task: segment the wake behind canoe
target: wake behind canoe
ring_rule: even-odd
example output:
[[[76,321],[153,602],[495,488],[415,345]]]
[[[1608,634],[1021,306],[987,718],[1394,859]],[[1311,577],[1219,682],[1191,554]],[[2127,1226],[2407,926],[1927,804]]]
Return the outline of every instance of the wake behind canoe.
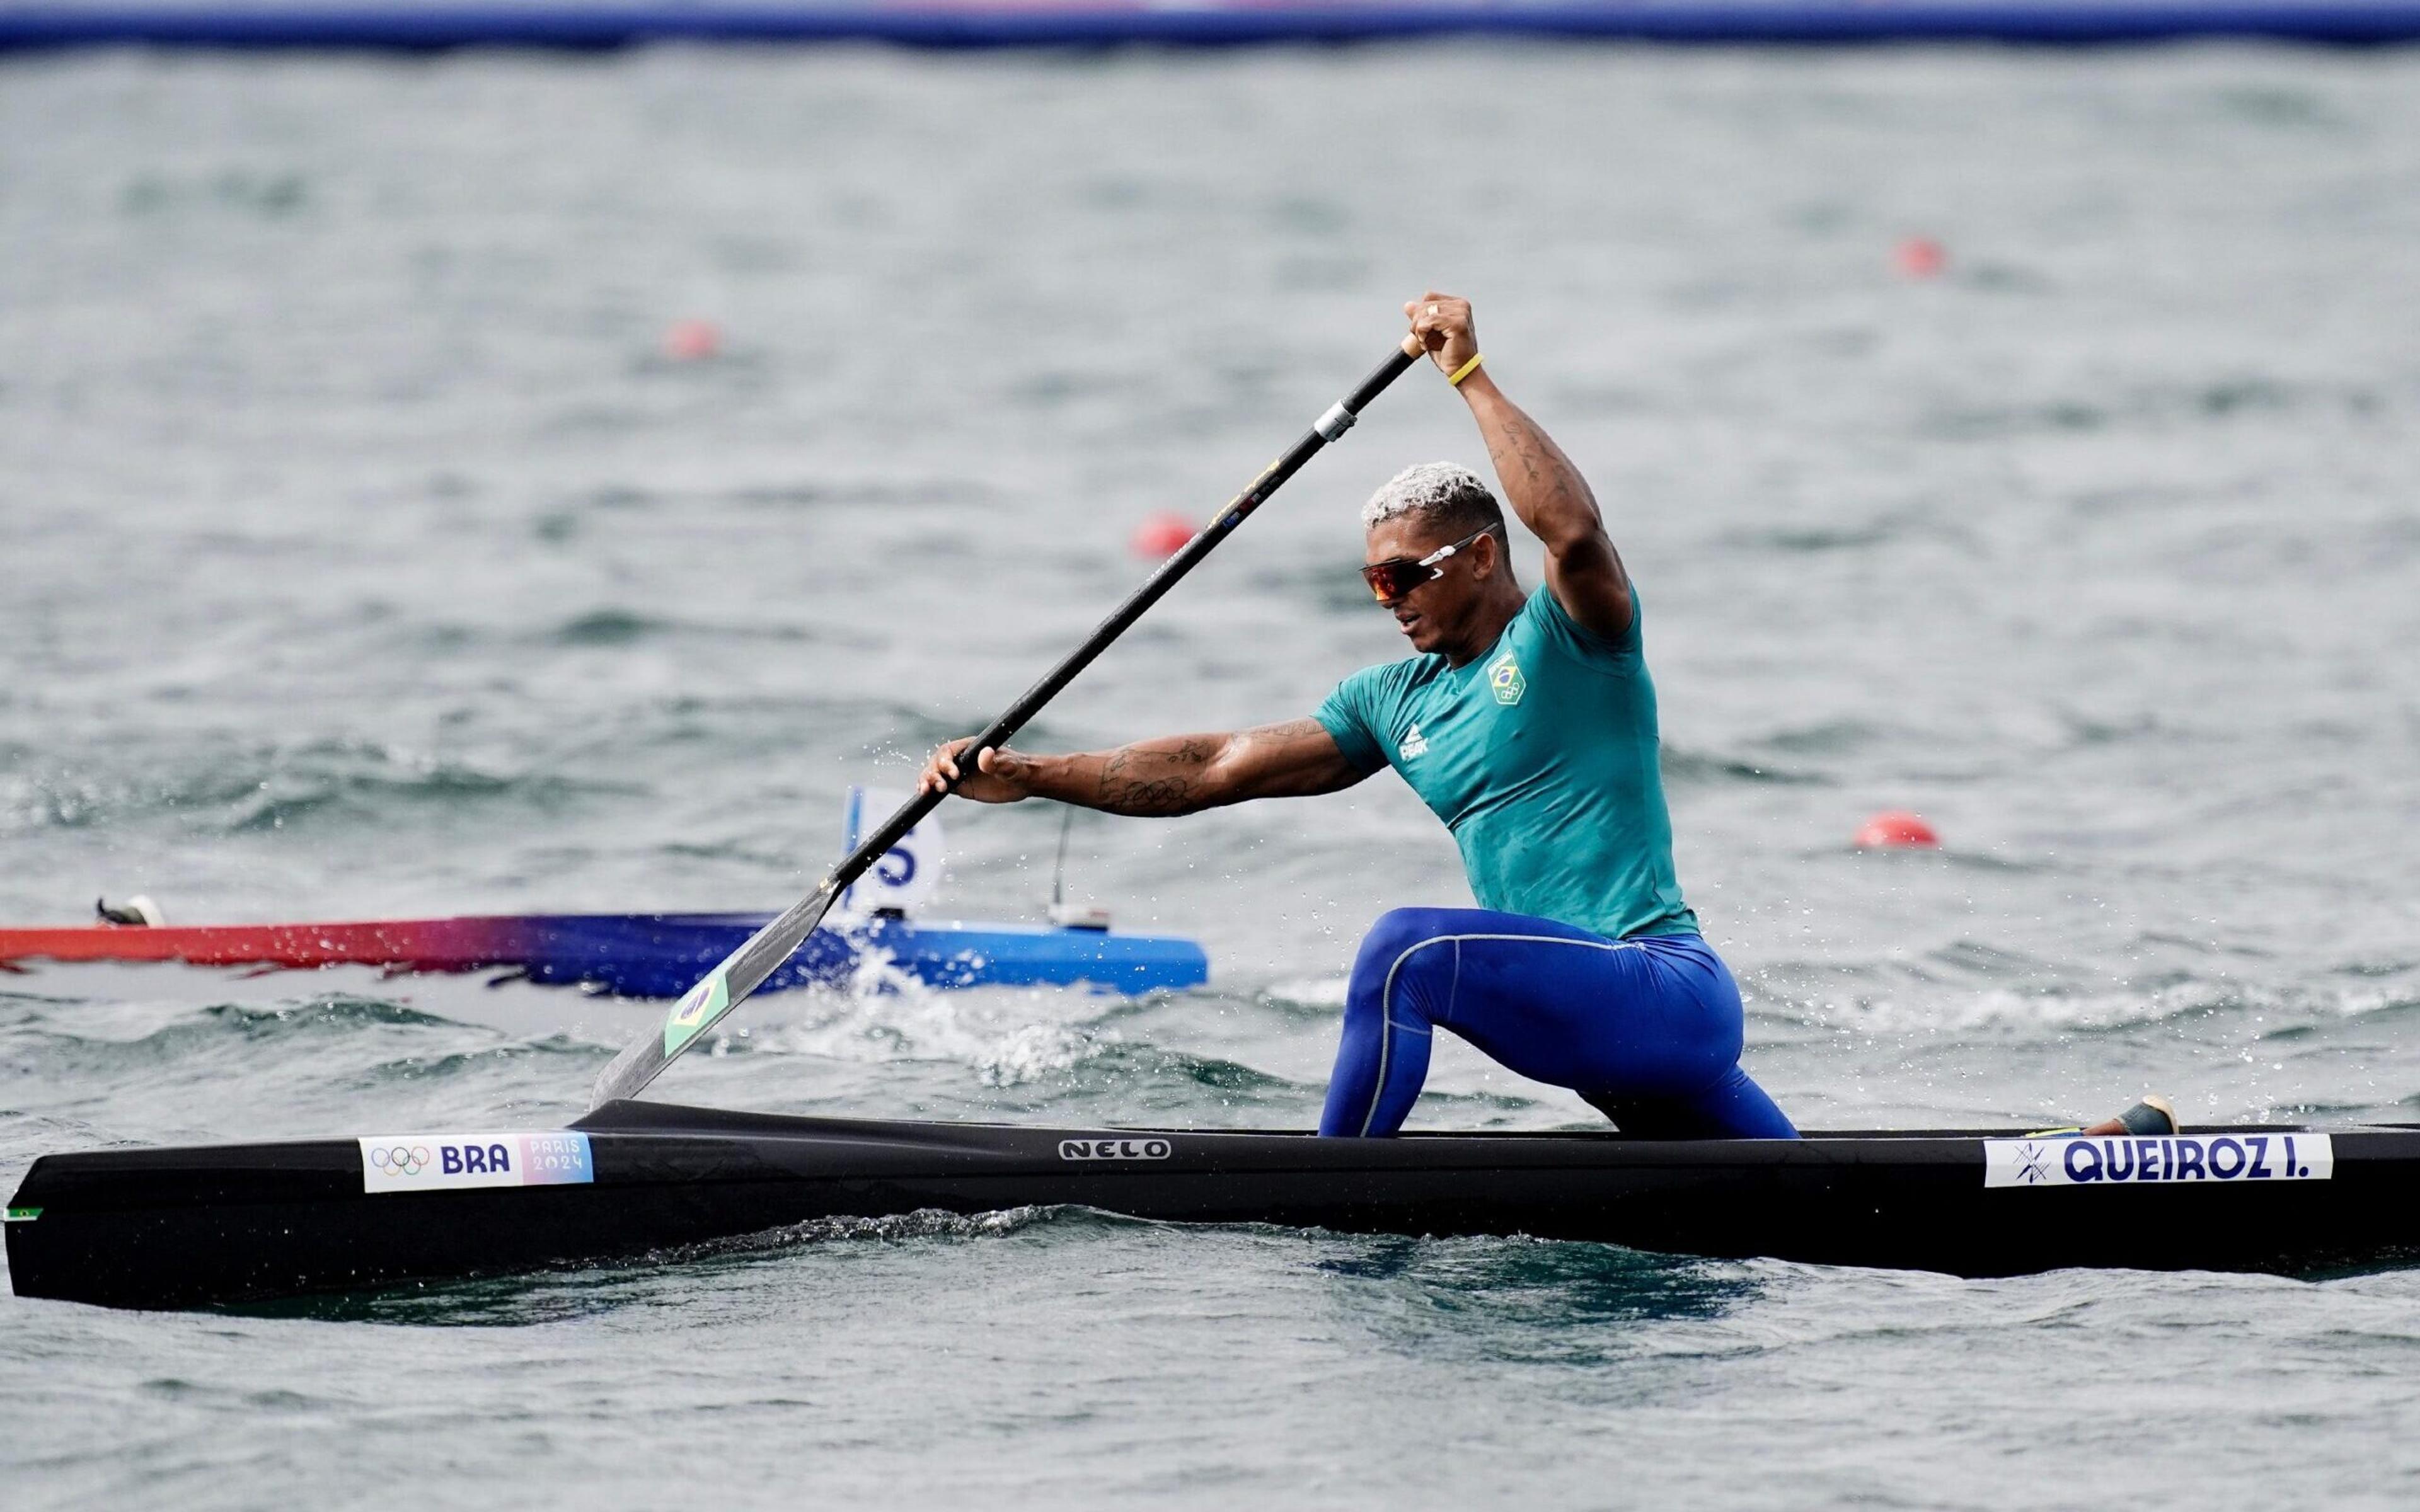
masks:
[[[1408,1134],[1394,1140],[1325,1140],[1295,1133],[1074,1129],[797,1118],[616,1102],[564,1131],[381,1134],[300,1143],[100,1151],[41,1157],[12,1198],[7,1245],[17,1293],[128,1307],[183,1307],[464,1278],[621,1258],[820,1219],[1078,1205],[1155,1221],[1260,1224],[1413,1235],[1526,1234],[1677,1254],[2001,1275],[2078,1266],[2307,1273],[2390,1264],[2420,1254],[2420,1128],[2201,1128],[2164,1139],[2064,1140],[1977,1131],[1837,1133],[1786,1140],[1651,1141],[1601,1133]]]

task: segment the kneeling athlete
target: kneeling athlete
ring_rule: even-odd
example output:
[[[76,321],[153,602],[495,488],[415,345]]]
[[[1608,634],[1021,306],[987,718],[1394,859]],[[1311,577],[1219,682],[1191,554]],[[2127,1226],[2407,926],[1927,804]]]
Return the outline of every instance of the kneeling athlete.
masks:
[[[1502,511],[1481,479],[1448,463],[1413,466],[1389,482],[1365,506],[1365,579],[1419,655],[1345,678],[1312,718],[1237,733],[1180,736],[1062,757],[988,750],[959,794],[987,803],[1042,796],[1125,815],[1174,815],[1252,798],[1334,793],[1391,764],[1455,835],[1479,909],[1395,909],[1362,942],[1348,990],[1342,1038],[1320,1127],[1324,1135],[1387,1135],[1399,1130],[1423,1085],[1435,1027],[1448,1027],[1521,1075],[1575,1089],[1628,1133],[1650,1137],[1796,1137],[1791,1122],[1738,1065],[1744,1020],[1736,984],[1680,894],[1659,769],[1655,697],[1643,658],[1637,597],[1583,479],[1549,438],[1497,388],[1481,365],[1468,303],[1434,292],[1404,306],[1414,332],[1469,404],[1513,510],[1547,548],[1544,587],[1525,594],[1511,570]],[[2149,1096],[2117,1118],[2071,1134],[2175,1133],[2178,1119],[2165,1100]],[[931,788],[956,777],[961,740],[936,751],[922,779]]]
[[[1381,918],[1361,944],[1347,995],[1342,1038],[1321,1123],[1323,1135],[1391,1135],[1421,1090],[1435,1028],[1449,1028],[1520,1075],[1576,1090],[1629,1134],[1667,1137],[1796,1137],[1792,1122],[1741,1068],[1743,1006],[1732,976],[1703,938],[1677,882],[1660,772],[1655,697],[1643,656],[1638,598],[1583,478],[1545,433],[1500,392],[1481,364],[1468,303],[1434,292],[1404,306],[1414,332],[1468,403],[1512,509],[1546,548],[1545,584],[1527,594],[1513,577],[1502,509],[1479,476],[1446,463],[1416,465],[1391,480],[1364,507],[1366,579],[1418,655],[1346,677],[1312,717],[1252,730],[1143,741],[1107,751],[1047,756],[989,749],[957,793],[988,803],[1039,796],[1125,815],[1175,815],[1249,799],[1335,793],[1391,764],[1455,835],[1479,909],[1399,908]],[[934,753],[921,780],[933,788],[957,777],[958,740]]]

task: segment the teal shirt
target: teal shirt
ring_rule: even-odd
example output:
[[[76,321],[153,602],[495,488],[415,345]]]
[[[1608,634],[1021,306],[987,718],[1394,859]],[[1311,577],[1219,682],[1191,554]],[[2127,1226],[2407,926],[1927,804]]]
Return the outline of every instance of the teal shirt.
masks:
[[[1635,594],[1632,625],[1619,642],[1586,630],[1541,586],[1485,654],[1458,670],[1433,653],[1361,671],[1342,682],[1315,714],[1349,761],[1366,774],[1390,764],[1446,824],[1458,842],[1473,895],[1484,908],[1548,918],[1614,937],[1696,933],[1697,921],[1682,896],[1672,858],[1670,824],[1661,781],[1656,699],[1643,655]]]

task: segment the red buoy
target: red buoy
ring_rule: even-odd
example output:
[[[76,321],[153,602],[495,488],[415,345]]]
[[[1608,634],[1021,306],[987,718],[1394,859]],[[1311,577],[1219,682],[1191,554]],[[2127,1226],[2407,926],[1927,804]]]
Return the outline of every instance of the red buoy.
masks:
[[[675,362],[695,362],[711,358],[718,354],[721,341],[721,331],[712,321],[695,318],[687,318],[674,322],[665,332],[663,345],[666,355]]]
[[[1904,810],[1891,810],[1873,815],[1860,827],[1854,838],[1854,844],[1859,849],[1894,848],[1938,848],[1941,841],[1932,826],[1919,815]]]
[[[1895,266],[1903,276],[1914,279],[1927,279],[1938,276],[1947,267],[1947,252],[1942,243],[1931,238],[1918,236],[1902,239],[1898,244],[1894,255]]]
[[[1136,556],[1149,560],[1162,560],[1183,548],[1196,533],[1196,527],[1187,517],[1171,512],[1161,512],[1149,517],[1137,526],[1129,540],[1129,548]]]

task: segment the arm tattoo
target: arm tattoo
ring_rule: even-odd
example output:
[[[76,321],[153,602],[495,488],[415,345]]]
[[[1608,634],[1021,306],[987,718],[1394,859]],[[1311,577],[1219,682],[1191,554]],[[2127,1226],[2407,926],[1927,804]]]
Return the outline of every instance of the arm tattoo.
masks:
[[[1133,816],[1170,816],[1187,814],[1251,797],[1331,789],[1322,786],[1303,787],[1303,775],[1287,771],[1285,747],[1295,746],[1326,733],[1316,719],[1303,718],[1221,735],[1187,735],[1138,743],[1081,760],[1099,762],[1091,797],[1075,800],[1100,810]]]
[[[1138,816],[1161,816],[1187,813],[1200,806],[1195,800],[1196,779],[1186,773],[1202,766],[1217,754],[1217,742],[1199,736],[1182,738],[1172,743],[1141,743],[1121,748],[1109,754],[1100,772],[1094,807],[1113,812]]]
[[[1551,542],[1559,536],[1558,524],[1568,527],[1585,521],[1601,532],[1601,517],[1594,501],[1573,464],[1532,420],[1509,403],[1482,427],[1492,458],[1508,489],[1516,514],[1537,533]]]

